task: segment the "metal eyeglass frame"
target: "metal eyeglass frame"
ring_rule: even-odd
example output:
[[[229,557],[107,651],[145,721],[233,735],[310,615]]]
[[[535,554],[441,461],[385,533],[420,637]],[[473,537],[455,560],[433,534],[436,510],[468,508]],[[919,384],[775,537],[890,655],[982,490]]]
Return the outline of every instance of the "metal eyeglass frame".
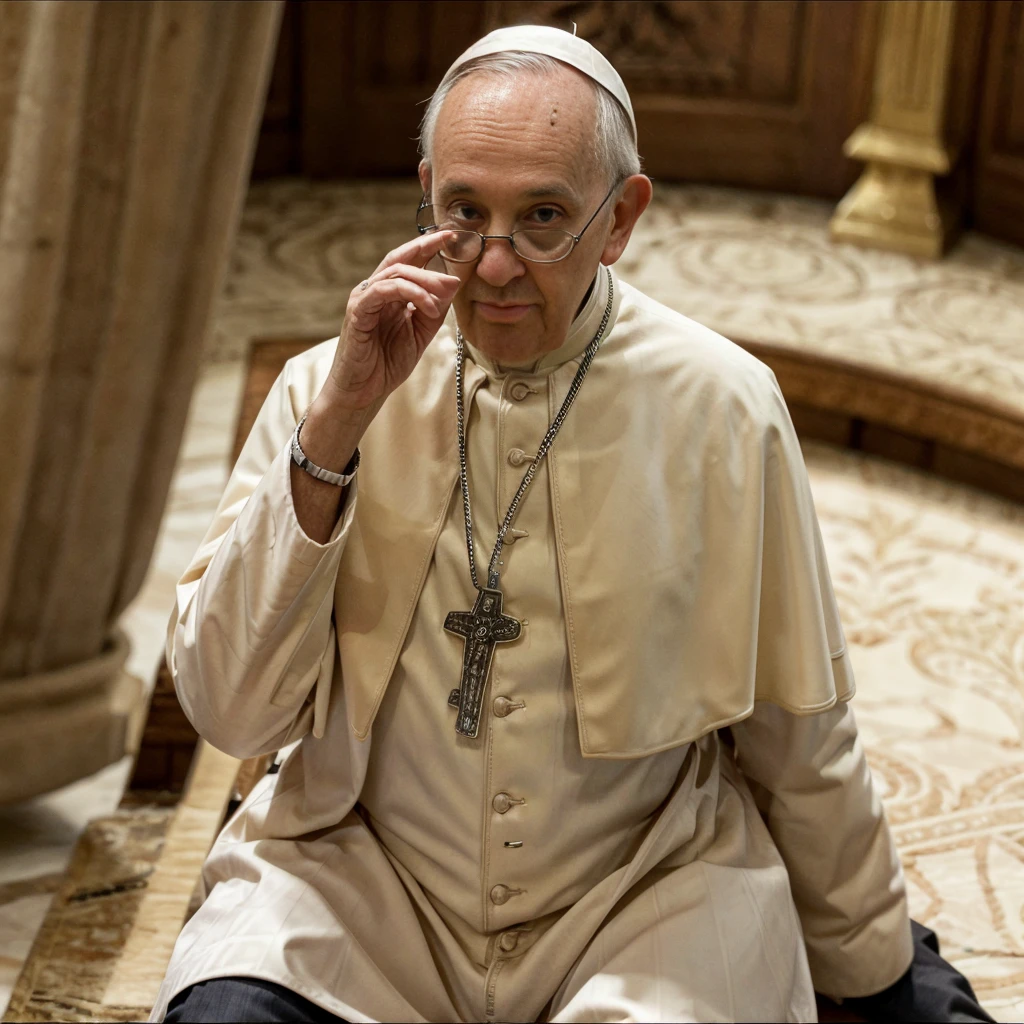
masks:
[[[577,235],[562,229],[517,229],[520,230],[557,230],[571,237],[572,245],[564,255],[552,260],[539,260],[523,255],[516,246],[514,239],[517,230],[507,235],[486,235],[468,228],[446,229],[475,233],[481,240],[479,254],[470,260],[457,260],[441,253],[442,258],[456,263],[467,264],[476,262],[483,256],[487,239],[504,239],[509,241],[511,247],[518,257],[529,262],[541,264],[551,264],[562,261],[570,256],[591,224],[617,187],[622,183],[617,179],[587,222]],[[426,201],[428,197],[424,193],[417,211],[417,221],[420,212],[427,208],[432,208],[433,204]],[[418,234],[423,235],[440,229],[435,225],[424,227],[417,223]]]

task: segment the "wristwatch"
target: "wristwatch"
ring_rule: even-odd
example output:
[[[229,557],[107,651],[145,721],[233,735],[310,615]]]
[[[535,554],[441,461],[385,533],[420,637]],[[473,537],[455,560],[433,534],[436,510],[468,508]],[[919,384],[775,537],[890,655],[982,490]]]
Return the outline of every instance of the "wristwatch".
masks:
[[[292,461],[302,469],[318,480],[340,487],[344,487],[350,483],[356,474],[360,461],[360,453],[358,446],[342,473],[335,473],[318,466],[311,462],[302,450],[300,443],[300,431],[306,419],[305,413],[297,424],[292,436],[290,447]]]

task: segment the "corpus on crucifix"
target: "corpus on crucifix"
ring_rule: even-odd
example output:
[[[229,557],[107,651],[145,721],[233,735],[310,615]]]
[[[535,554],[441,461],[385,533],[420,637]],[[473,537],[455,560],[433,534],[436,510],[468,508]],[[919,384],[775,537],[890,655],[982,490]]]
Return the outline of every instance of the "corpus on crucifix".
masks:
[[[495,644],[519,639],[522,624],[516,619],[502,614],[502,594],[499,590],[482,589],[471,612],[449,612],[443,628],[464,638],[465,648],[461,685],[449,694],[449,704],[457,708],[456,732],[475,738],[478,733],[481,706]]]

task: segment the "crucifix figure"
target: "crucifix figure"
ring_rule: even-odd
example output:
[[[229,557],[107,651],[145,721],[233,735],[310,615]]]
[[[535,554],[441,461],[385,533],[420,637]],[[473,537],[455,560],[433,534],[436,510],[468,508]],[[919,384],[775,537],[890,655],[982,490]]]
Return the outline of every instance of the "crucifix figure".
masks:
[[[458,708],[456,732],[474,738],[478,735],[481,706],[495,643],[514,641],[521,635],[521,623],[513,617],[502,614],[502,595],[499,590],[482,588],[472,612],[449,612],[443,628],[464,638],[465,643],[462,678],[460,687],[451,691],[448,703]]]

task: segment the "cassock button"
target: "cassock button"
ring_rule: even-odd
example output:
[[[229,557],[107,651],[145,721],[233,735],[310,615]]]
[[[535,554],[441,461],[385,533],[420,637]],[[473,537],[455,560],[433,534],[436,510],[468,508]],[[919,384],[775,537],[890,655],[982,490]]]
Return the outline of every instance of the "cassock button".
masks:
[[[511,807],[513,802],[509,794],[502,792],[495,795],[492,801],[492,806],[495,811],[500,814],[505,814]]]
[[[521,381],[514,384],[511,389],[511,395],[514,400],[520,402],[524,400],[531,393],[532,389],[525,383]]]
[[[525,703],[513,701],[506,696],[502,695],[495,698],[493,702],[493,712],[496,717],[502,718],[506,717],[513,711],[525,707]]]
[[[512,890],[507,886],[503,884],[497,884],[490,890],[490,898],[492,903],[499,906],[505,904],[509,899],[512,894]]]
[[[502,934],[499,940],[499,945],[502,951],[507,952],[511,952],[516,949],[519,940],[518,933],[514,932],[507,932]]]
[[[526,452],[518,448],[512,448],[507,455],[507,460],[510,465],[514,467],[519,467],[529,459]]]

